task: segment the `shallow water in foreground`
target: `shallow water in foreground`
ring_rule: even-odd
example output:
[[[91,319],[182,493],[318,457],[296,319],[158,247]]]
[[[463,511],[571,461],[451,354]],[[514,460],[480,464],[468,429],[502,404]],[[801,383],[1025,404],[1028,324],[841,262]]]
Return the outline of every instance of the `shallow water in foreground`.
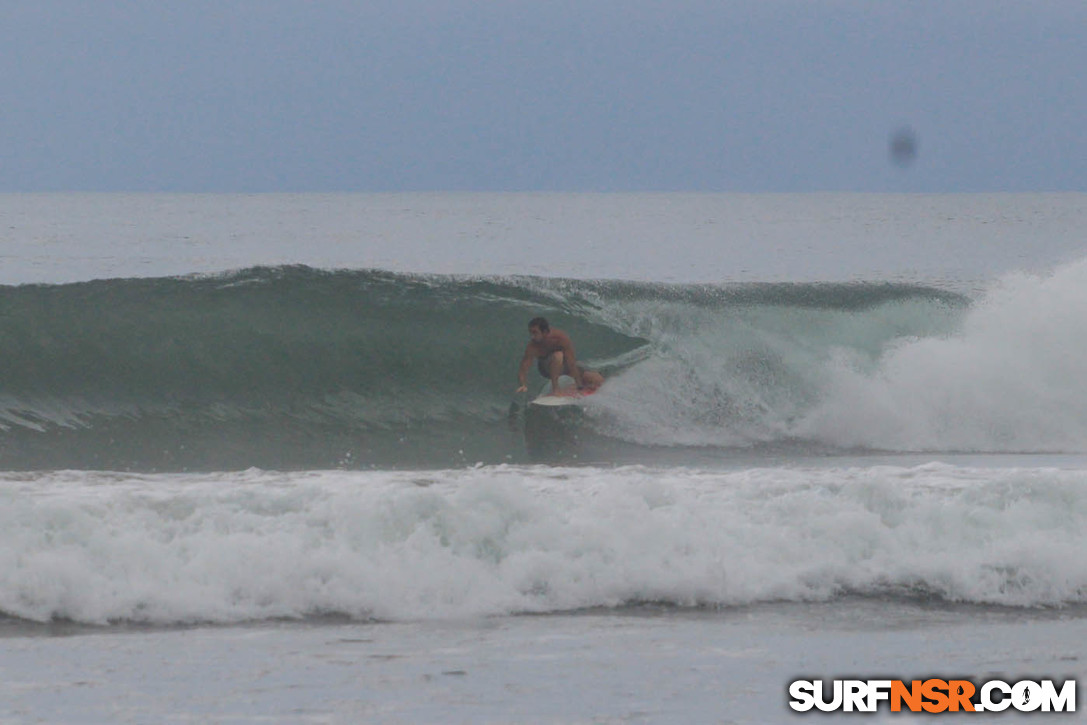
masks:
[[[44,638],[27,632],[1,637],[0,717],[16,721],[43,720],[56,723],[159,722],[187,719],[248,723],[407,722],[511,722],[626,723],[673,722],[778,723],[798,721],[786,704],[787,683],[798,678],[967,676],[971,680],[1087,677],[1087,619],[1082,608],[1032,611],[883,599],[852,599],[819,604],[782,603],[713,611],[679,611],[647,607],[612,611],[406,623],[274,622],[246,626],[104,630],[62,627]],[[874,722],[914,721],[909,715],[884,712]],[[998,722],[1018,722],[1026,716],[1006,712]]]

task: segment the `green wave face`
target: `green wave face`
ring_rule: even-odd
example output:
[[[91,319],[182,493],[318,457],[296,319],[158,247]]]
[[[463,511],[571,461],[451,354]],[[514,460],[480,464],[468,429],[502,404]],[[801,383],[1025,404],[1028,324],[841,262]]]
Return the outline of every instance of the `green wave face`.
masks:
[[[9,469],[74,468],[153,470],[437,466],[529,460],[522,430],[511,432],[507,419],[530,317],[543,315],[574,338],[580,358],[604,371],[610,379],[600,405],[581,422],[583,435],[627,446],[743,445],[789,435],[783,427],[819,400],[819,371],[833,355],[851,354],[859,365],[876,364],[886,346],[904,338],[945,334],[956,325],[967,302],[956,295],[908,285],[815,285],[681,286],[523,278],[460,278],[286,267],[253,269],[210,277],[110,280],[64,285],[0,287],[0,467]],[[638,389],[654,391],[650,407],[638,407]],[[618,393],[609,409],[608,387]],[[544,382],[533,370],[533,385]]]

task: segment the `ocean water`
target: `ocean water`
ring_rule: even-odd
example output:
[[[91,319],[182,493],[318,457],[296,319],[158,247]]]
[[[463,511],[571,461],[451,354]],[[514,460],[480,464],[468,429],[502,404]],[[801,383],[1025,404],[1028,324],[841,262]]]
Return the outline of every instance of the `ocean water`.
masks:
[[[0,195],[0,347],[4,352],[0,407],[0,720],[15,722],[793,722],[786,687],[796,677],[1083,678],[1087,664],[1087,195],[421,195]],[[528,319],[541,314],[572,335],[581,357],[609,379],[581,410],[541,411],[513,392]]]

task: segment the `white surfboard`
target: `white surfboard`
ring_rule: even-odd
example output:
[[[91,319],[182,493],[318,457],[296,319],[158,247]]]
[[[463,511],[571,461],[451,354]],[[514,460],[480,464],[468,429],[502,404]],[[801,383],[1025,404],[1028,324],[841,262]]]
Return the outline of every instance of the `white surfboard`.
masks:
[[[548,395],[535,398],[531,402],[531,404],[551,407],[579,405],[583,403],[585,396],[581,395]]]
[[[586,397],[592,394],[595,390],[588,389],[584,391],[577,390],[575,381],[570,376],[560,376],[559,381],[559,394],[552,394],[550,383],[545,384],[539,396],[532,400],[531,404],[550,407],[582,405]]]

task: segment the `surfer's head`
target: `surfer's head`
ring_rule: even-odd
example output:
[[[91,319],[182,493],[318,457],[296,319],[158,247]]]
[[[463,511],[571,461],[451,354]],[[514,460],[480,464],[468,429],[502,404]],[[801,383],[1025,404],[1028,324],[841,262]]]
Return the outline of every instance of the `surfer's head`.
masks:
[[[542,317],[537,317],[530,320],[528,327],[531,339],[535,342],[539,342],[551,330],[548,321]]]

